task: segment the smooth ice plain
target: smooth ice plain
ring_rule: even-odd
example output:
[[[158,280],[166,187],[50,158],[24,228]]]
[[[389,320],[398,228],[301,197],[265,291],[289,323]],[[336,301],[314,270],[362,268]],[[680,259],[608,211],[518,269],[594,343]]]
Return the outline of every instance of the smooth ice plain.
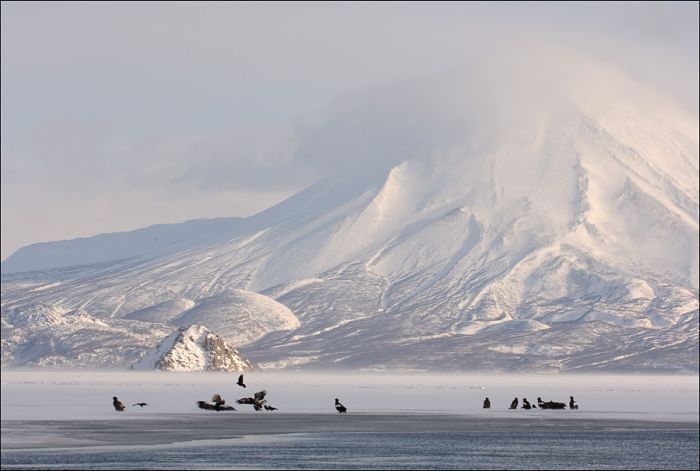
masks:
[[[572,466],[596,469],[612,466],[641,469],[697,467],[698,379],[696,375],[651,376],[641,375],[514,375],[401,373],[383,372],[255,372],[245,374],[246,389],[236,386],[237,373],[196,373],[3,370],[2,375],[2,468],[31,466],[93,469],[148,468],[166,467],[174,460],[188,468],[439,468],[526,468],[533,465],[562,469]],[[507,410],[513,397],[567,402],[573,394],[580,410]],[[254,412],[252,406],[235,404],[235,400],[263,389],[268,392],[268,402],[280,410]],[[238,409],[234,412],[199,411],[194,401],[208,400],[217,393]],[[348,407],[348,415],[338,415],[333,406],[336,396]],[[118,414],[111,404],[114,395],[127,405],[126,411]],[[489,397],[493,408],[482,410],[483,398]],[[139,401],[148,403],[147,407],[131,406]]]
[[[370,372],[253,372],[245,374],[246,389],[236,386],[237,373],[197,373],[3,370],[2,375],[2,420],[31,420],[122,419],[126,417],[166,417],[176,414],[203,414],[195,405],[196,400],[210,400],[213,394],[219,394],[230,403],[261,389],[266,389],[269,404],[279,408],[274,414],[296,413],[303,414],[334,413],[334,398],[339,397],[351,413],[433,413],[501,417],[552,416],[551,411],[509,411],[508,407],[514,397],[535,403],[537,398],[567,402],[572,395],[581,408],[576,411],[566,411],[566,417],[584,418],[683,421],[698,422],[698,375],[578,375],[506,374],[498,375],[457,373],[453,374]],[[117,415],[111,404],[114,395],[128,406],[125,412]],[[236,414],[253,413],[251,406],[240,405]],[[481,408],[484,397],[490,397],[492,408],[486,411]],[[148,407],[130,406],[137,402],[148,402]]]

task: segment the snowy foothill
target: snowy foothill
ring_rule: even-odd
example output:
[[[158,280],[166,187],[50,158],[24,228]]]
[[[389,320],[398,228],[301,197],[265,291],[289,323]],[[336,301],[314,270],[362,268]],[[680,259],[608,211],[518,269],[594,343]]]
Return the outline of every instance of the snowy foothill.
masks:
[[[140,418],[165,418],[187,414],[217,414],[197,409],[196,400],[209,400],[218,393],[230,404],[259,390],[266,389],[268,402],[279,409],[273,412],[254,412],[251,406],[237,405],[235,414],[335,414],[334,398],[340,398],[350,414],[453,414],[476,417],[539,419],[556,417],[570,419],[615,419],[698,422],[698,375],[634,375],[478,374],[438,374],[419,372],[277,372],[269,371],[245,373],[246,389],[235,385],[239,374],[230,372],[186,373],[177,372],[55,371],[6,370],[2,371],[2,420],[74,420]],[[569,403],[569,396],[573,396],[581,409],[560,411],[508,409],[513,397],[526,398],[534,405],[539,398]],[[117,414],[112,405],[112,396],[117,396],[127,407],[125,412]],[[491,410],[481,409],[486,396],[491,400]],[[149,403],[144,408],[131,405],[139,402]]]

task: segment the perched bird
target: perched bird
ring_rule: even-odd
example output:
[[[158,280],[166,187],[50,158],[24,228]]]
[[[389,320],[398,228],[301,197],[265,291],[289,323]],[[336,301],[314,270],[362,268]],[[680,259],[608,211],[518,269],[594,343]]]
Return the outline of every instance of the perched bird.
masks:
[[[569,408],[572,409],[577,409],[579,408],[577,404],[575,402],[573,396],[570,396]]]
[[[522,408],[528,410],[532,408],[532,407],[529,402],[526,398],[523,398],[522,403]]]
[[[246,388],[246,386],[243,381],[243,374],[241,374],[238,379],[237,384],[238,385],[244,388]]]
[[[264,389],[255,393],[253,397],[241,398],[237,400],[237,403],[242,404],[253,404],[254,410],[258,411],[264,408],[266,402],[265,397],[267,393]]]
[[[488,397],[484,400],[483,404],[483,408],[486,409],[490,408],[491,406],[489,398]]]
[[[343,405],[340,402],[338,398],[335,398],[335,407],[339,414],[340,413],[345,413],[347,412],[347,408]]]
[[[120,401],[119,401],[117,397],[113,397],[113,405],[116,411],[123,411],[126,409],[125,408],[124,404]]]
[[[137,406],[137,405],[141,407],[148,405],[147,403],[143,402],[138,402],[140,403],[136,403],[131,406]]]
[[[518,403],[518,397],[514,398],[510,405],[509,409],[517,409]]]

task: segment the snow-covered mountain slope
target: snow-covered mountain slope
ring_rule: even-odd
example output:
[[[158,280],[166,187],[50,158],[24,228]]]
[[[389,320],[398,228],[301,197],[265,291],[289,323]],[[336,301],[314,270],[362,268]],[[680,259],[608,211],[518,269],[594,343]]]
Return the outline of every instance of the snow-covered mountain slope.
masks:
[[[181,224],[160,224],[132,231],[97,235],[93,237],[53,242],[39,243],[21,248],[2,262],[2,273],[20,272],[79,265],[88,265],[108,261],[156,256],[215,242],[236,231],[242,220],[237,218],[195,219]]]
[[[173,328],[166,325],[118,319],[99,319],[92,316],[82,309],[69,309],[39,303],[18,309],[3,310],[2,323],[2,366],[80,367],[123,368],[129,364],[138,361],[145,352],[171,332]]]
[[[133,368],[140,370],[191,371],[251,371],[253,367],[249,360],[241,356],[237,350],[208,328],[200,325],[192,325],[187,327],[182,327],[162,341],[158,346],[144,356]]]
[[[200,323],[235,341],[248,358],[263,366],[534,370],[617,369],[698,370],[698,121],[670,101],[619,74],[600,67],[593,73],[579,69],[564,89],[552,78],[533,77],[532,88],[450,79],[435,90],[383,90],[339,104],[335,114],[300,146],[315,152],[335,152],[364,164],[327,178],[278,205],[207,236],[208,243],[197,242],[163,254],[116,259],[86,266],[58,268],[2,275],[2,317],[35,303],[88,312],[97,319],[161,322],[170,326]],[[34,249],[29,247],[14,256],[13,266],[22,266]],[[11,347],[6,356],[24,364],[24,353]]]

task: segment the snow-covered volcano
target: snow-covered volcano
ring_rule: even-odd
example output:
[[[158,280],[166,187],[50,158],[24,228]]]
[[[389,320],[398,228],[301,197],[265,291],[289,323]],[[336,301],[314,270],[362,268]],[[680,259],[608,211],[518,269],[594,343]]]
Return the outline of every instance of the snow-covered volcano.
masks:
[[[200,221],[24,247],[3,263],[2,296],[3,324],[15,322],[4,315],[37,303],[82,310],[109,323],[121,319],[161,322],[165,325],[201,324],[236,342],[246,356],[263,367],[361,367],[366,368],[583,370],[587,369],[698,370],[698,121],[668,100],[606,68],[571,68],[565,78],[534,75],[513,84],[473,77],[466,81],[451,76],[437,88],[399,87],[339,102],[333,115],[306,137],[299,151],[332,154],[352,164],[276,206],[249,218]],[[18,365],[26,361],[19,350],[6,354],[3,343],[3,362]]]

